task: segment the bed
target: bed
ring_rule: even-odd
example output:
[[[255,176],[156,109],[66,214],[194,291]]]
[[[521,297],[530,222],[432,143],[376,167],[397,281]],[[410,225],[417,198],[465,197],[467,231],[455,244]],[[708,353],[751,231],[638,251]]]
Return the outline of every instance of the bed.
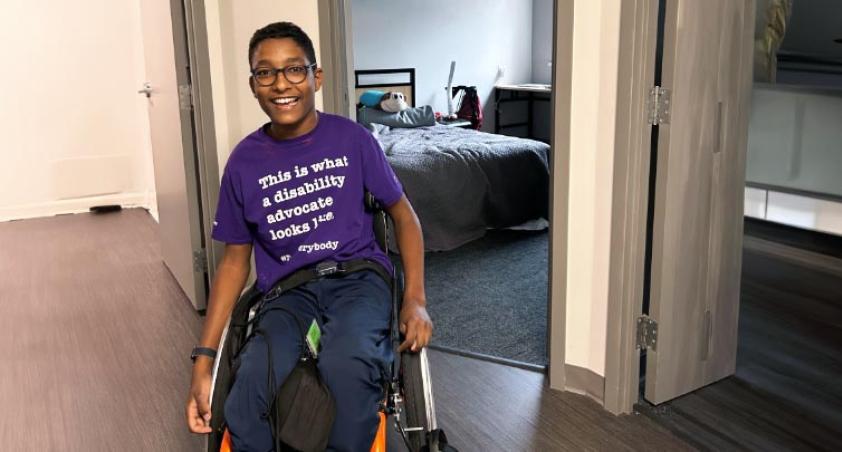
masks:
[[[539,141],[482,132],[439,124],[412,128],[393,127],[369,122],[368,127],[380,143],[421,222],[426,251],[448,251],[483,236],[488,229],[518,227],[528,223],[545,225],[548,214],[549,180],[548,145]],[[415,69],[356,70],[356,97],[369,88],[403,92],[409,105],[415,106]]]

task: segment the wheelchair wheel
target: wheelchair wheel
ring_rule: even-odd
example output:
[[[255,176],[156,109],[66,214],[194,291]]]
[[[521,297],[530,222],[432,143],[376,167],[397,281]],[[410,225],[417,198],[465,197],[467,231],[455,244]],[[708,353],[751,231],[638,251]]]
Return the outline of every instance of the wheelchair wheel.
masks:
[[[401,384],[404,402],[403,411],[407,441],[411,452],[432,451],[439,452],[437,436],[433,433],[436,429],[435,411],[426,349],[422,349],[419,353],[405,352],[401,354]]]

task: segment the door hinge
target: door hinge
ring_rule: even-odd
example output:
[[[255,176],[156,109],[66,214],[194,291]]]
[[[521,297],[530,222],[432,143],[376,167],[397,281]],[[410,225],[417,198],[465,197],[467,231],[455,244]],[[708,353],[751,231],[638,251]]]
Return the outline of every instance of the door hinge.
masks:
[[[193,251],[193,267],[195,272],[200,273],[204,273],[208,271],[208,261],[207,259],[206,248],[201,249]]]
[[[178,85],[179,103],[180,109],[185,110],[192,110],[193,106],[191,85],[189,84]]]
[[[643,349],[650,348],[657,351],[657,345],[658,325],[656,321],[646,315],[643,315],[637,318],[636,341],[636,345],[638,349]]]
[[[670,90],[659,86],[655,86],[650,89],[647,104],[648,123],[651,125],[668,124],[670,117],[670,101],[671,95]]]

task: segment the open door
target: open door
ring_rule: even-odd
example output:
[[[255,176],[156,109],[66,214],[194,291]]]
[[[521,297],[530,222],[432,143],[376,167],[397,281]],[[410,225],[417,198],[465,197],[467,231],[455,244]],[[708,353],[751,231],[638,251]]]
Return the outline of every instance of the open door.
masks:
[[[204,241],[196,155],[193,132],[194,128],[183,6],[179,0],[152,0],[140,2],[147,82],[139,94],[147,96],[150,124],[162,253],[166,265],[196,309],[204,309],[206,302],[206,278],[207,258]]]
[[[737,335],[742,246],[743,194],[752,63],[752,41],[754,22],[753,0],[665,0],[663,35],[662,87],[667,89],[669,119],[659,126],[652,226],[649,317],[657,326],[657,340],[649,347],[646,358],[645,398],[656,405],[733,374],[736,366]]]

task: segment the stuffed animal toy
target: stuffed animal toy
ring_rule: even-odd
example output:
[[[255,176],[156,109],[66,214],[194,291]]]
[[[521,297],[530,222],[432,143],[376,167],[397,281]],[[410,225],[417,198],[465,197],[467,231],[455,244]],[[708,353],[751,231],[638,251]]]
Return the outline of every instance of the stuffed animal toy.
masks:
[[[382,97],[379,105],[382,110],[391,113],[396,113],[409,108],[406,102],[404,94],[399,92],[387,92]]]

